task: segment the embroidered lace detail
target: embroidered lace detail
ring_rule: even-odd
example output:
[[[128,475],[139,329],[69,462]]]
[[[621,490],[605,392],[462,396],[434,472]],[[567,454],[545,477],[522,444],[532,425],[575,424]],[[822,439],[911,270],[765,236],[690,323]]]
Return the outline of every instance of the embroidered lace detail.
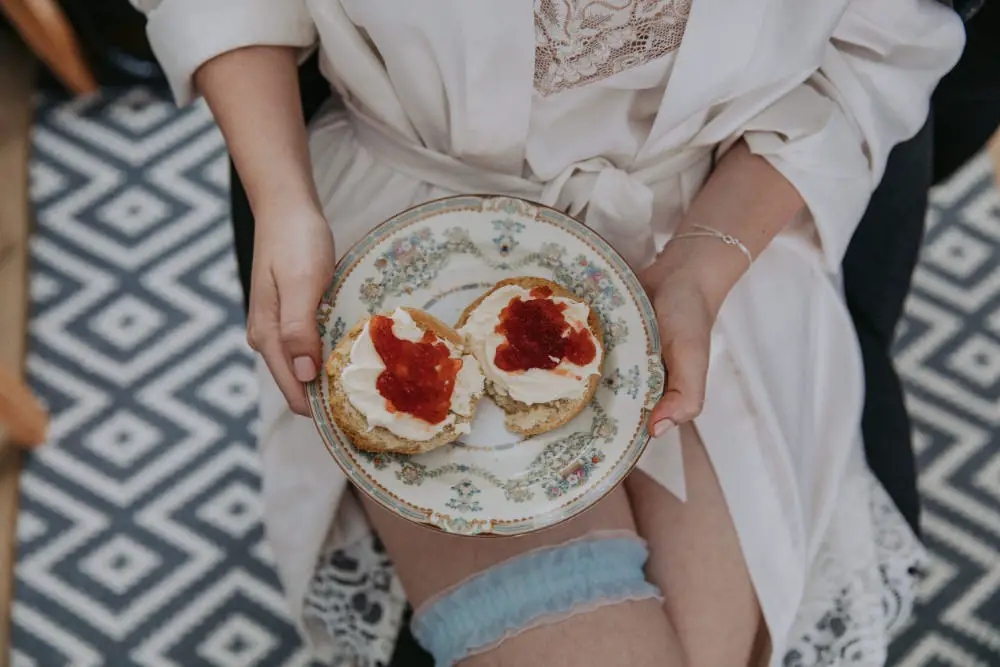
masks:
[[[390,663],[405,604],[405,595],[389,559],[378,539],[373,536],[339,549],[328,549],[320,558],[306,597],[304,616],[306,620],[319,623],[335,643],[336,651],[328,665],[332,667],[384,667]]]
[[[841,541],[839,551],[843,554],[850,550],[873,553],[875,563],[866,558],[849,565],[846,558],[820,558],[813,572],[782,662],[783,667],[880,667],[886,663],[888,643],[903,627],[910,615],[916,598],[918,577],[927,557],[923,548],[882,487],[871,477],[869,489],[870,511],[876,542],[873,550],[867,544],[850,545],[850,526],[843,523],[837,535]],[[826,553],[837,552],[831,545],[825,545]]]
[[[691,6],[691,0],[535,0],[536,51],[534,84],[537,92],[547,95],[609,77],[626,70],[645,64],[677,49],[681,43]]]

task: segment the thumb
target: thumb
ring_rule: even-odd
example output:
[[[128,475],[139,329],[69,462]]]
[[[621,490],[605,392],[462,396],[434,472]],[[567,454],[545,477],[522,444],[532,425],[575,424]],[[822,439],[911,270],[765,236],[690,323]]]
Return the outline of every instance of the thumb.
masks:
[[[655,438],[673,427],[692,420],[700,414],[704,400],[709,357],[709,341],[696,339],[675,339],[666,344],[663,353],[667,374],[667,384],[663,397],[653,410],[651,418],[652,425],[651,432]]]
[[[287,359],[291,360],[293,372],[299,382],[309,382],[315,379],[321,366],[322,344],[316,320],[316,310],[320,297],[313,294],[313,290],[304,289],[304,281],[293,286],[286,285],[284,289],[279,288],[279,328],[281,344]]]

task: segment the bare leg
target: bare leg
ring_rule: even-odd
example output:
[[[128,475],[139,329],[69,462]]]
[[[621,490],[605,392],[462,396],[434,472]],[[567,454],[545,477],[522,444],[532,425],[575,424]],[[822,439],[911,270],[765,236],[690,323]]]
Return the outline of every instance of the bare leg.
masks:
[[[604,667],[608,665],[628,665],[632,667],[684,667],[678,643],[660,603],[654,599],[605,606],[591,612],[577,614],[564,621],[531,629],[502,643],[496,648],[462,662],[467,667],[505,666],[518,667]],[[392,558],[411,603],[417,607],[435,593],[493,565],[538,547],[558,544],[599,530],[636,530],[625,490],[618,489],[589,511],[571,521],[543,532],[518,538],[474,539],[448,536],[405,522],[365,499],[366,510]]]
[[[632,473],[626,483],[639,533],[647,540],[651,555],[647,568],[649,579],[661,589],[665,597],[664,608],[687,658],[687,667],[760,664],[760,652],[766,652],[765,637],[755,646],[762,623],[759,606],[724,497],[702,442],[691,425],[683,425],[681,432],[688,497],[683,503],[640,470]]]

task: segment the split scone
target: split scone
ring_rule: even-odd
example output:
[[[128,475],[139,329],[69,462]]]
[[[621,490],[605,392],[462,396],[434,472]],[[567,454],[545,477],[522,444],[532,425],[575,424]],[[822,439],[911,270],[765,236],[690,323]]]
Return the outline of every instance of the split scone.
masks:
[[[503,280],[467,308],[456,325],[469,350],[475,355],[486,378],[486,392],[506,414],[505,424],[509,430],[525,435],[536,435],[562,426],[579,414],[592,398],[599,384],[604,356],[602,333],[598,316],[588,305],[557,283],[539,278],[524,277]]]
[[[476,358],[468,353],[458,333],[426,312],[398,307],[393,313],[371,316],[361,321],[340,341],[327,360],[325,369],[330,381],[330,398],[333,418],[359,449],[371,451],[416,454],[427,452],[454,441],[470,431],[476,405],[483,393],[484,379]]]

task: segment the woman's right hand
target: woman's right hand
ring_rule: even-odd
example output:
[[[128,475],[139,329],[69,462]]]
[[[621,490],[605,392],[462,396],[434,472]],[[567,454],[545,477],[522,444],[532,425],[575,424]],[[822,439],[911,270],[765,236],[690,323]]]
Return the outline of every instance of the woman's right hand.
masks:
[[[320,211],[312,208],[290,214],[257,216],[248,324],[248,343],[262,356],[293,412],[308,417],[310,413],[304,383],[314,380],[322,366],[322,346],[316,321],[316,309],[333,275],[335,264],[334,240],[328,224]]]

